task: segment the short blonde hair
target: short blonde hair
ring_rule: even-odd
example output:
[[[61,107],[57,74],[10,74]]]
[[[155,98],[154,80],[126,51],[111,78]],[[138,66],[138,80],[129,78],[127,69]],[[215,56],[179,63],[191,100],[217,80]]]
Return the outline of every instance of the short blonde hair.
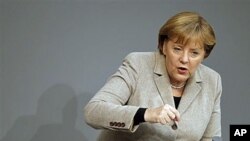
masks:
[[[162,50],[163,46],[165,40],[177,38],[177,43],[186,44],[191,41],[193,41],[200,44],[204,47],[205,53],[204,59],[205,58],[207,58],[216,44],[215,34],[213,29],[211,25],[201,16],[197,13],[193,12],[182,12],[175,15],[168,20],[161,28],[159,32],[158,43],[158,48],[162,54]]]

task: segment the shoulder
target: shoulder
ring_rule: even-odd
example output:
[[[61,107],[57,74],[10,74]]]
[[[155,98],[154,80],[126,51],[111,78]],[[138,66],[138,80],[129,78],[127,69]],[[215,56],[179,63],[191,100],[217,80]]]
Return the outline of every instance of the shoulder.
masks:
[[[154,52],[131,52],[133,53],[129,53],[124,59],[124,61],[127,61],[133,64],[139,65],[139,66],[147,64],[147,65],[154,64],[155,62],[155,57],[156,53]]]
[[[201,64],[198,69],[199,71],[199,75],[202,77],[203,81],[210,83],[212,82],[215,83],[221,83],[220,80],[221,82],[221,77],[219,73],[211,68],[202,64]]]
[[[155,54],[155,52],[132,52],[128,54],[125,58],[125,59],[134,60],[142,60],[154,58]]]
[[[125,57],[123,61],[123,65],[129,66],[131,68],[135,71],[139,73],[144,73],[148,72],[148,73],[153,71],[156,63],[156,59],[157,53],[155,52],[133,52],[131,53],[130,53]]]
[[[211,77],[214,76],[219,76],[219,73],[211,68],[205,65],[201,64],[200,64],[199,68],[198,68],[200,73],[202,74],[206,74]]]

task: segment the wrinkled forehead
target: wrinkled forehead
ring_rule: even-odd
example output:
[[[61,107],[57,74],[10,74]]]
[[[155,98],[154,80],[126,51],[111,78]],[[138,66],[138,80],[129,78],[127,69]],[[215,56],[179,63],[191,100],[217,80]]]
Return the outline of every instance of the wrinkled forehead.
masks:
[[[204,41],[201,37],[197,36],[172,36],[174,37],[169,37],[170,40],[177,44],[184,46],[188,45],[192,45],[194,47],[200,48],[204,48]]]

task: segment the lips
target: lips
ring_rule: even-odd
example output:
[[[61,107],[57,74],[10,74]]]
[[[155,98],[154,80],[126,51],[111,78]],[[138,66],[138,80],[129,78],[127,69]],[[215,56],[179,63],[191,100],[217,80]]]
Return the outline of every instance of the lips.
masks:
[[[188,73],[188,69],[184,67],[179,67],[177,68],[179,73],[182,74],[187,74]]]

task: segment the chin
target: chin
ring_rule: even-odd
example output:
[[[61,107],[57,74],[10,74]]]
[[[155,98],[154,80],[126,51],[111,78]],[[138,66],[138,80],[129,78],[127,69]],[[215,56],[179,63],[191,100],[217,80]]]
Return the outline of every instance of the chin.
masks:
[[[184,82],[188,80],[189,78],[189,76],[180,76],[176,77],[176,80],[180,82]]]

